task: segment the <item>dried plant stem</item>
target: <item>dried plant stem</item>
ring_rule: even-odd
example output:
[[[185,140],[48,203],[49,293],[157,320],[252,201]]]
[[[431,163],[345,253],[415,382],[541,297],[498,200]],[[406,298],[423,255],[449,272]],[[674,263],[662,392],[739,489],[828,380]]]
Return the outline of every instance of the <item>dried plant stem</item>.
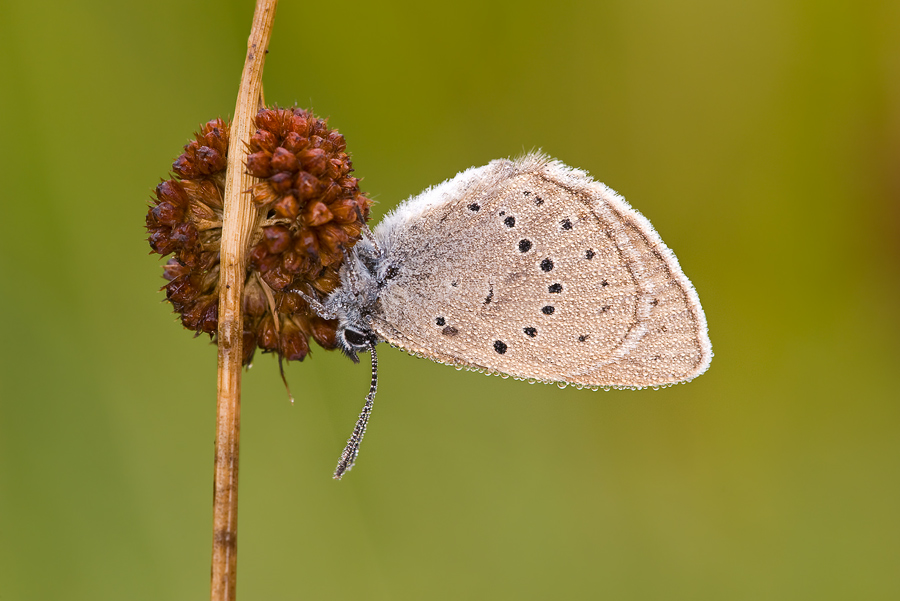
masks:
[[[247,143],[252,133],[253,123],[261,99],[263,66],[271,32],[277,0],[257,0],[247,53],[230,134],[224,205],[224,220],[221,243],[218,333],[218,384],[213,516],[214,520],[211,591],[211,601],[234,601],[236,597],[238,471],[239,457],[243,314],[242,300],[250,236],[260,217],[247,192],[254,180],[246,173]]]

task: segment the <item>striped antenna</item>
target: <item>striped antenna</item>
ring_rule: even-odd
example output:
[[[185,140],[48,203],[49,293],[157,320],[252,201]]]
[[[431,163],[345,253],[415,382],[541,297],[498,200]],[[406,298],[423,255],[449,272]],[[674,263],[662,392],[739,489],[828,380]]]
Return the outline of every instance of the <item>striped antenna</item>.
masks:
[[[377,389],[377,357],[374,340],[370,340],[370,347],[372,372],[370,388],[365,404],[352,433],[342,454],[334,474],[333,478],[340,480],[344,474],[352,468],[358,455],[360,447],[373,406],[373,402]]]

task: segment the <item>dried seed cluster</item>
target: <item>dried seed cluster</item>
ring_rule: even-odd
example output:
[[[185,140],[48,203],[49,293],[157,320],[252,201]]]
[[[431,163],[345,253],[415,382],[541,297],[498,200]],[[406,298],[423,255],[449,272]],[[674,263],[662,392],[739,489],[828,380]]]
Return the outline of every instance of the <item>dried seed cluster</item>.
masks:
[[[359,239],[372,202],[360,193],[343,137],[323,120],[302,109],[261,109],[256,118],[257,131],[250,141],[247,171],[260,180],[250,191],[254,203],[261,211],[260,225],[253,234],[244,295],[244,363],[250,361],[257,346],[292,360],[302,360],[309,352],[309,338],[328,350],[336,347],[335,322],[320,319],[308,307],[299,292],[322,299],[339,284],[338,269],[346,251]],[[212,335],[216,332],[218,313],[219,248],[221,236],[225,170],[228,142],[228,125],[218,118],[206,124],[173,164],[174,178],[160,183],[146,219],[151,249],[162,255],[173,254],[164,268],[166,295],[187,328]]]

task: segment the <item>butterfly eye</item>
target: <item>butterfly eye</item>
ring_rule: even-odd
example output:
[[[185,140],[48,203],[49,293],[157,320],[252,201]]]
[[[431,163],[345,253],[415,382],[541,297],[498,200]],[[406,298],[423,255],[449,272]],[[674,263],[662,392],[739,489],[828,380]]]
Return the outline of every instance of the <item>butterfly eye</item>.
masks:
[[[350,329],[344,329],[344,337],[347,342],[351,345],[357,347],[363,347],[368,346],[367,341],[368,343],[367,337],[363,334],[357,331]]]

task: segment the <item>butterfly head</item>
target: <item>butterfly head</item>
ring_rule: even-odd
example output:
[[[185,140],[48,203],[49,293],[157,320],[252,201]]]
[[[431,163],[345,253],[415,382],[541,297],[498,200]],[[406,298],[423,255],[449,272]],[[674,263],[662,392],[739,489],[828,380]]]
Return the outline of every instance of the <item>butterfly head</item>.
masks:
[[[372,330],[359,329],[350,325],[340,325],[337,331],[337,339],[342,351],[349,358],[355,363],[359,363],[358,352],[371,350],[378,341],[377,335]]]
[[[326,298],[321,315],[326,318],[339,320],[336,335],[338,344],[346,356],[355,362],[359,361],[357,353],[370,350],[380,339],[371,326],[371,312],[376,303],[379,288],[376,275],[378,254],[377,248],[367,239],[363,239],[348,252],[340,271],[341,285]]]

